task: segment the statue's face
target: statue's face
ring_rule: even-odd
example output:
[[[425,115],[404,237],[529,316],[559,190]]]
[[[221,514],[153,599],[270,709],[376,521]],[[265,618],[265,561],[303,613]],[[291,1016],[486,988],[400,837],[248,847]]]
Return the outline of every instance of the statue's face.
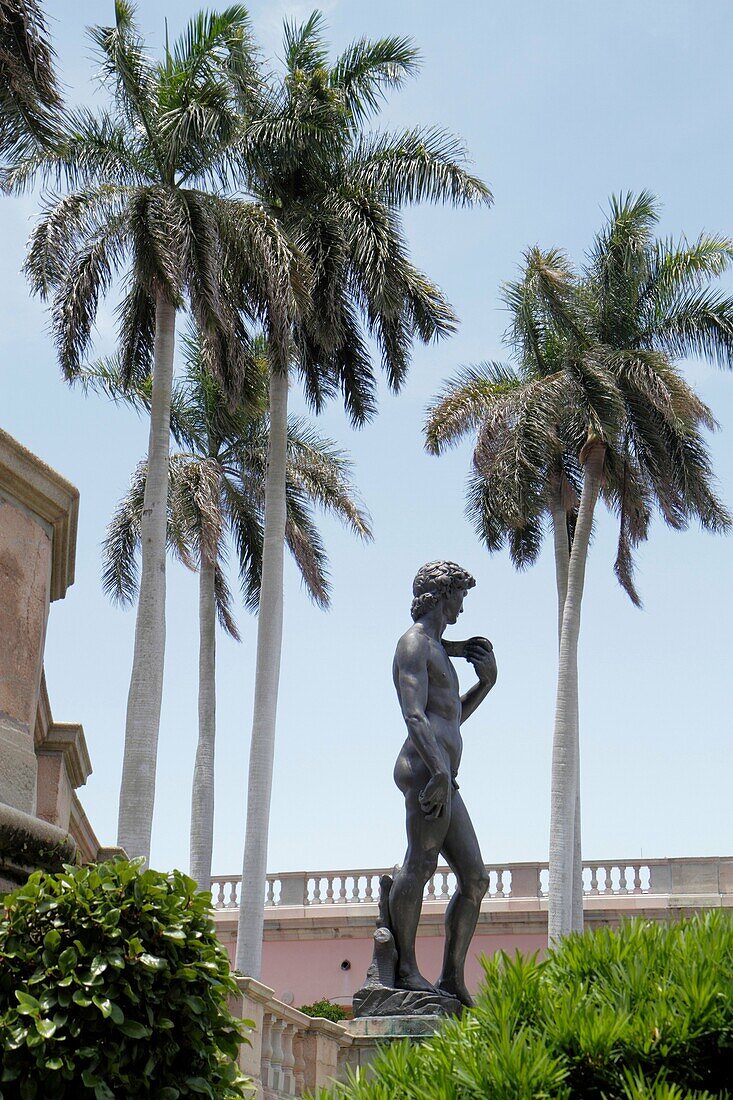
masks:
[[[455,624],[463,609],[463,603],[468,590],[464,588],[453,588],[444,598],[444,607],[448,624]]]

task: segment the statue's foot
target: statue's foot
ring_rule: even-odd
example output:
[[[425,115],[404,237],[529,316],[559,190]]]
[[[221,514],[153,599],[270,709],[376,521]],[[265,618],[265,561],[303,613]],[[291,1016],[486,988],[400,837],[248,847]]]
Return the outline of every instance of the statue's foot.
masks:
[[[474,1007],[474,1002],[464,983],[441,978],[436,984],[437,991],[451,997],[455,998],[466,1007],[470,1008]]]
[[[398,974],[396,980],[396,988],[410,991],[431,993],[434,994],[438,991],[435,985],[428,982],[416,969],[404,973]]]

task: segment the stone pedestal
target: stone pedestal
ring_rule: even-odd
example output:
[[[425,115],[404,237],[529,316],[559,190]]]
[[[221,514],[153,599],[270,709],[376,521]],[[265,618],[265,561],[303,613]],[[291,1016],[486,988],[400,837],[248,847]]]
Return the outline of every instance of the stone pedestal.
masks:
[[[73,580],[78,499],[78,491],[4,432],[0,431],[0,639],[0,803],[30,815],[36,814],[37,767],[33,736],[40,686],[49,602],[63,597]]]
[[[420,1042],[432,1036],[440,1025],[445,1022],[446,1016],[430,1015],[405,1015],[389,1017],[362,1017],[345,1022],[345,1027],[352,1040],[351,1044],[339,1051],[338,1077],[341,1081],[345,1079],[347,1070],[365,1070],[373,1060],[380,1048],[389,1043],[400,1040],[408,1039],[413,1042]]]

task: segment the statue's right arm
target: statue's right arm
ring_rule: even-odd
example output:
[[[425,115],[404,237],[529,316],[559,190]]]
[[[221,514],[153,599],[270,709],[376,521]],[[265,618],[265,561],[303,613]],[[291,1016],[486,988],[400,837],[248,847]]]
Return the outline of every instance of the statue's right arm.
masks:
[[[450,778],[445,758],[438,745],[426,713],[428,694],[428,662],[429,644],[425,638],[409,634],[400,639],[395,656],[400,702],[409,737],[432,775],[446,775]]]

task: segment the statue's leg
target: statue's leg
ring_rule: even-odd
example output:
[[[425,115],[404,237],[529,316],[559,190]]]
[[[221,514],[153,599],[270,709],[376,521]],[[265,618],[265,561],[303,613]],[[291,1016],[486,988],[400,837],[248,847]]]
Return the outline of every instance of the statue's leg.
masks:
[[[450,823],[441,851],[457,878],[457,888],[448,906],[445,919],[446,933],[443,967],[437,987],[456,997],[469,1008],[473,1003],[465,985],[464,970],[466,956],[478,919],[481,902],[487,890],[489,881],[473,826],[460,794],[454,790]]]
[[[397,988],[433,992],[436,988],[419,973],[415,954],[415,941],[422,906],[424,887],[436,869],[438,858],[448,826],[449,813],[433,819],[426,818],[419,805],[419,794],[429,779],[429,774],[425,768],[425,774],[412,773],[410,785],[399,783],[405,795],[408,845],[403,865],[395,874],[389,897],[390,920],[398,951]]]

